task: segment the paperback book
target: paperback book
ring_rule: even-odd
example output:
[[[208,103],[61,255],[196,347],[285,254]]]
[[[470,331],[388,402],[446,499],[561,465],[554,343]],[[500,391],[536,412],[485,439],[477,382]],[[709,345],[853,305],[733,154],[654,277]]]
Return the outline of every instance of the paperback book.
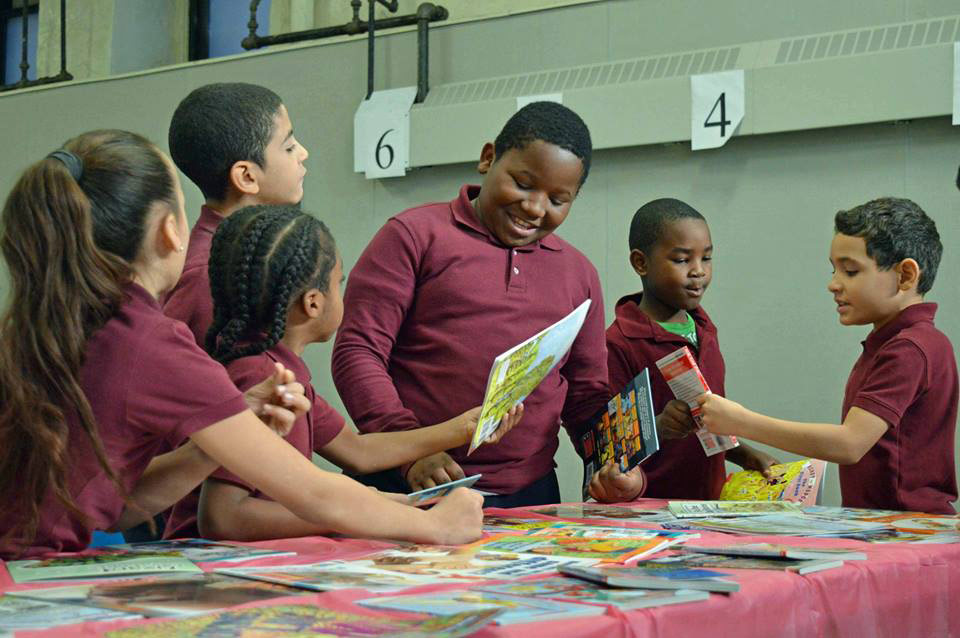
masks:
[[[497,430],[503,416],[513,407],[522,402],[566,355],[584,322],[592,300],[587,299],[567,316],[533,336],[496,357],[490,371],[481,411],[468,454],[472,452]]]
[[[295,555],[295,552],[264,549],[234,543],[214,541],[202,539],[177,539],[113,545],[106,548],[134,554],[155,554],[160,553],[182,557],[194,562],[240,562],[262,558]]]
[[[6,632],[30,630],[40,630],[81,623],[141,618],[137,615],[117,612],[93,607],[30,599],[17,596],[5,595],[0,597],[0,637]]]
[[[284,604],[280,605],[249,607],[182,619],[138,625],[106,632],[106,638],[202,638],[236,636],[249,637],[291,635],[295,636],[356,637],[388,636],[392,638],[455,638],[471,635],[494,620],[500,612],[496,610],[486,610],[450,615],[408,619],[364,615],[321,608],[313,604]]]
[[[668,501],[668,511],[677,518],[728,517],[760,516],[775,513],[802,513],[802,509],[799,504],[787,501]]]
[[[305,594],[302,590],[269,583],[228,577],[223,575],[207,573],[197,576],[174,578],[150,578],[27,590],[11,595],[53,604],[62,604],[86,606],[150,617],[179,617],[209,613],[246,603]]]
[[[585,469],[582,489],[584,501],[589,497],[588,487],[593,474],[609,462],[616,463],[623,474],[637,466],[659,449],[654,411],[648,370],[646,368],[611,398],[607,405],[590,420],[590,427],[581,438],[580,447]]]
[[[739,445],[736,437],[712,434],[702,425],[700,408],[696,398],[710,391],[709,387],[689,349],[685,346],[658,360],[656,364],[677,399],[684,402],[689,406],[694,419],[700,427],[696,430],[696,434],[706,455],[711,456]]]
[[[491,552],[502,552],[586,559],[594,562],[623,563],[653,554],[679,542],[678,537],[656,535],[646,538],[589,538],[538,536],[521,536],[509,534],[500,534],[478,541],[472,546]]]
[[[739,591],[739,583],[722,578],[728,574],[705,569],[645,569],[637,567],[624,567],[602,566],[591,567],[573,566],[563,566],[559,569],[563,574],[614,587],[648,589],[683,589],[708,591],[726,593]]]
[[[763,543],[742,544],[714,546],[684,545],[683,550],[697,553],[764,558],[821,559],[833,559],[845,561],[852,560],[867,560],[867,553],[840,548],[812,547],[799,547],[781,544]]]
[[[560,518],[570,519],[623,520],[637,522],[647,522],[656,523],[676,519],[667,509],[644,509],[626,506],[619,506],[599,504],[574,504],[572,505],[553,505],[533,508],[529,511],[539,514]]]
[[[745,470],[733,473],[728,476],[720,494],[720,500],[751,501],[788,501],[800,503],[804,505],[815,505],[820,499],[823,487],[823,478],[827,462],[820,460],[808,459],[794,462],[774,465],[769,468],[772,477],[769,481],[763,474],[754,470]]]
[[[614,589],[589,581],[561,576],[529,580],[507,584],[477,586],[473,590],[520,596],[572,601],[586,604],[607,605],[626,610],[706,600],[709,596],[709,592],[697,590],[667,590]]]
[[[851,520],[830,520],[818,517],[806,516],[801,513],[784,513],[734,518],[728,517],[719,517],[679,520],[675,523],[663,523],[662,526],[674,529],[687,529],[692,528],[744,535],[765,535],[856,538],[866,540],[881,537],[889,537],[894,533],[888,525],[881,523],[873,523]]]
[[[498,609],[504,612],[494,619],[497,624],[506,625],[604,614],[604,609],[599,607],[543,598],[517,596],[487,591],[455,590],[420,594],[363,599],[355,602],[361,605],[372,608],[439,615],[494,609]]]
[[[674,555],[649,559],[641,562],[637,566],[649,569],[695,569],[706,568],[783,570],[803,574],[841,567],[845,563],[840,559],[796,559],[780,557],[758,557],[734,555],[724,555],[709,553],[694,553],[685,551]]]
[[[182,556],[159,553],[151,554],[141,554],[114,550],[76,556],[30,560],[12,561],[5,563],[11,576],[16,583],[29,583],[53,581],[82,580],[105,578],[127,578],[157,573],[176,574],[203,573],[201,569]]]
[[[476,474],[470,476],[407,494],[408,504],[418,506],[424,506],[434,503],[447,494],[460,487],[472,487],[482,476],[482,474]],[[480,492],[486,495],[490,493]]]

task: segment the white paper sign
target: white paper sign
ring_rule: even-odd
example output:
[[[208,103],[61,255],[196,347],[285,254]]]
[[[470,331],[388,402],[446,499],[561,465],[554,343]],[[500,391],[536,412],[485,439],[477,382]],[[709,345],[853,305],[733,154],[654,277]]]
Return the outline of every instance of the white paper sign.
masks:
[[[960,42],[954,42],[954,56],[953,79],[953,102],[952,125],[960,125]]]
[[[355,148],[354,171],[365,172],[367,179],[385,177],[404,176],[409,163],[409,113],[417,92],[416,86],[374,92],[369,99],[362,101],[356,112],[354,120],[354,138]]]
[[[745,113],[745,89],[744,70],[738,70],[691,76],[691,150],[715,148],[722,146],[733,136],[741,123]]]
[[[548,94],[543,94],[520,96],[516,97],[516,109],[519,110],[528,104],[533,102],[544,101],[555,102],[563,105],[563,93],[550,93]]]

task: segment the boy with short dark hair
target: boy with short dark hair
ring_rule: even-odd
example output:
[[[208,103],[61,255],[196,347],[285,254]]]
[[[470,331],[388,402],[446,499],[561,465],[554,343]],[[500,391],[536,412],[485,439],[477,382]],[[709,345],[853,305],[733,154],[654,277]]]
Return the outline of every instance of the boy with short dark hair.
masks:
[[[265,87],[244,83],[215,83],[199,87],[182,100],[172,118],[168,136],[171,157],[179,169],[201,189],[206,201],[191,233],[184,270],[179,282],[164,302],[164,314],[187,323],[201,348],[212,319],[212,307],[207,268],[212,237],[220,222],[236,210],[251,205],[299,203],[303,196],[304,163],[309,153],[295,140],[289,115],[279,96]]]
[[[506,507],[559,502],[560,496],[553,462],[561,421],[576,440],[583,425],[608,399],[601,285],[596,270],[585,256],[554,234],[567,215],[589,171],[592,149],[588,128],[572,110],[553,102],[534,102],[512,115],[494,142],[483,145],[477,170],[484,176],[482,186],[466,185],[453,201],[419,206],[389,219],[353,267],[345,296],[345,313],[333,353],[333,377],[343,402],[357,426],[364,432],[418,428],[442,416],[459,414],[484,397],[488,370],[496,356],[564,317],[586,299],[593,300],[582,328],[569,353],[526,400],[524,420],[497,445],[480,448],[468,457],[465,447],[427,457],[371,484],[393,491],[429,486],[468,474],[483,473],[478,488],[498,493],[485,504]],[[603,499],[624,500],[642,487],[642,472],[606,477]]]
[[[676,400],[665,380],[656,368],[656,361],[684,346],[689,348],[713,393],[724,394],[725,364],[718,344],[716,327],[700,304],[712,278],[712,239],[704,216],[687,204],[671,197],[649,202],[637,210],[631,222],[629,237],[630,264],[642,280],[642,292],[623,297],[616,305],[616,317],[607,330],[608,367],[611,390],[621,388],[646,367],[650,369],[651,388],[661,446],[659,452],[642,464],[649,483],[645,495],[658,498],[717,499],[725,478],[725,458],[746,468],[764,472],[775,462],[773,458],[744,444],[723,453],[706,456],[697,437],[691,435],[697,427],[686,403]]]
[[[924,296],[932,287],[943,248],[934,222],[912,200],[884,197],[836,214],[830,258],[834,271],[828,287],[835,300],[841,325],[874,325],[847,381],[840,425],[790,422],[757,414],[732,401],[710,395],[701,396],[704,422],[712,432],[747,436],[785,450],[839,463],[843,506],[953,514],[957,492],[953,453],[958,401],[958,373],[951,341],[933,325],[937,304],[924,302]]]

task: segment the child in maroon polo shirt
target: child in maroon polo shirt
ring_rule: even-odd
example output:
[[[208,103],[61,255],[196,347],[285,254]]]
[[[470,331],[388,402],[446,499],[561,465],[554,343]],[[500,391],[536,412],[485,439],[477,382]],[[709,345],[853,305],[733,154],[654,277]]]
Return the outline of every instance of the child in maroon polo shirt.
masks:
[[[183,275],[164,303],[164,313],[187,324],[201,347],[212,318],[212,306],[207,269],[211,240],[220,222],[242,207],[261,204],[297,204],[303,197],[304,162],[309,155],[296,139],[289,115],[279,96],[265,87],[244,83],[216,83],[198,87],[180,102],[172,118],[168,135],[168,142],[173,161],[182,172],[199,187],[206,201],[191,234]]]
[[[765,472],[776,460],[744,443],[726,452],[706,456],[696,436],[691,435],[696,427],[686,403],[675,399],[663,376],[657,371],[656,361],[684,346],[690,348],[711,390],[720,395],[724,394],[725,365],[718,343],[716,327],[701,306],[702,298],[711,282],[713,246],[709,229],[702,215],[686,203],[675,199],[664,198],[649,202],[637,210],[631,222],[629,234],[630,264],[642,280],[643,292],[623,297],[616,305],[616,317],[607,330],[608,365],[611,390],[621,388],[645,368],[651,369],[651,387],[661,446],[659,452],[642,464],[649,484],[644,495],[657,498],[718,499],[725,475],[725,458],[746,468]]]
[[[280,437],[310,405],[289,370],[278,364],[266,380],[241,394],[221,366],[200,350],[185,325],[162,314],[158,301],[177,282],[183,266],[188,230],[177,172],[167,157],[148,140],[126,131],[104,130],[81,135],[27,168],[8,195],[0,220],[0,243],[11,284],[11,303],[4,311],[0,339],[0,502],[4,525],[0,535],[0,559],[86,549],[94,530],[124,529],[170,506],[222,465],[318,527],[350,535],[455,544],[477,540],[482,530],[481,496],[457,489],[427,512],[398,504],[341,475],[322,471]],[[160,455],[162,443],[171,438],[189,439],[174,451]]]
[[[331,234],[323,223],[293,206],[254,206],[239,210],[221,224],[212,242],[209,270],[214,306],[214,320],[206,339],[207,350],[226,367],[230,378],[242,391],[256,383],[278,363],[293,371],[302,384],[313,408],[299,417],[284,438],[308,459],[315,452],[339,466],[355,472],[376,471],[470,442],[480,412],[477,407],[444,423],[415,432],[379,433],[360,435],[310,386],[310,371],[301,356],[308,344],[328,341],[339,326],[344,311],[340,291],[343,278],[342,262]],[[325,530],[297,516],[228,470],[220,469],[205,483],[198,529],[196,500],[183,501],[174,508],[167,526],[167,536],[202,536],[216,539],[253,540],[320,534]],[[488,443],[497,442],[522,415],[522,406],[514,408]]]
[[[389,477],[364,478],[382,489],[429,486],[468,474],[483,473],[479,488],[499,494],[485,503],[505,507],[556,502],[560,497],[553,461],[561,422],[575,438],[584,424],[608,399],[602,294],[597,271],[584,255],[553,233],[565,219],[589,172],[592,147],[587,127],[572,110],[552,102],[533,102],[513,114],[493,143],[484,144],[477,170],[484,176],[482,186],[464,186],[453,201],[419,206],[391,218],[375,236],[352,270],[345,297],[344,322],[336,337],[332,365],[337,389],[355,423],[364,432],[408,430],[448,419],[481,401],[493,358],[567,315],[587,298],[593,302],[568,355],[526,399],[524,420],[496,446],[483,447],[467,457],[465,447],[423,458]],[[597,495],[609,500],[628,500],[642,489],[642,473],[638,470],[629,475],[603,475],[609,490]]]
[[[885,197],[836,214],[830,257],[834,272],[828,287],[835,300],[841,325],[874,325],[846,384],[841,425],[791,422],[757,414],[732,401],[708,394],[700,398],[705,424],[713,432],[746,436],[800,454],[839,463],[843,506],[953,514],[957,493],[953,453],[958,401],[958,377],[953,348],[948,338],[933,325],[937,304],[923,302],[933,284],[943,248],[935,224],[914,201]]]

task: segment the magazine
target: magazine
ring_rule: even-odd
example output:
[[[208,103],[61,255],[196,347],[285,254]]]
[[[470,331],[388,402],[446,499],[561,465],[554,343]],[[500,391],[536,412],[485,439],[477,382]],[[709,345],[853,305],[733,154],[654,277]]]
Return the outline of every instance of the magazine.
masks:
[[[806,505],[814,505],[819,501],[823,487],[823,478],[827,463],[821,460],[808,459],[799,461],[774,465],[768,468],[773,477],[770,481],[760,472],[753,470],[746,470],[729,474],[720,494],[720,500],[750,501],[774,501],[779,500],[797,502]]]
[[[313,604],[283,604],[222,611],[218,613],[182,619],[138,625],[106,632],[105,638],[197,638],[215,636],[272,636],[283,635],[336,637],[347,636],[406,638],[429,636],[433,638],[454,638],[471,635],[494,620],[501,612],[497,610],[484,610],[451,615],[426,617],[421,619],[404,619],[364,615],[325,609]]]
[[[581,438],[579,448],[584,462],[583,501],[589,497],[589,484],[594,474],[609,462],[617,463],[621,472],[625,473],[649,457],[659,449],[656,426],[656,415],[654,411],[648,370],[646,368],[611,398],[607,405],[591,419],[589,429]]]
[[[700,537],[696,534],[662,530],[572,522],[558,521],[528,532],[526,536],[546,536],[576,538],[606,538],[651,539],[660,537],[682,542]]]
[[[881,523],[873,523],[851,520],[830,520],[818,517],[805,516],[801,513],[782,513],[737,518],[721,517],[682,520],[675,523],[662,523],[663,526],[671,529],[684,529],[695,528],[735,534],[752,535],[774,535],[824,537],[840,537],[866,539],[891,536],[894,532],[888,525]]]
[[[683,551],[710,554],[717,554],[735,556],[747,556],[765,558],[822,559],[855,560],[867,560],[867,553],[840,548],[816,547],[799,547],[781,544],[763,543],[742,544],[714,546],[710,547],[690,545],[684,545]]]
[[[674,555],[650,559],[640,562],[637,566],[651,569],[661,567],[667,569],[688,568],[692,569],[707,568],[734,569],[757,569],[784,570],[804,574],[843,566],[844,562],[840,559],[797,559],[778,557],[769,557],[765,558],[748,556],[699,553],[685,551]]]
[[[594,606],[540,598],[516,596],[486,591],[462,590],[445,591],[401,596],[371,598],[355,601],[358,604],[373,608],[438,615],[476,611],[487,609],[500,609],[504,612],[495,618],[495,623],[503,625],[515,624],[603,614],[605,609]]]
[[[709,432],[704,428],[700,419],[700,407],[696,400],[700,395],[711,392],[708,385],[689,349],[685,346],[658,360],[656,364],[677,399],[686,403],[690,408],[694,419],[700,427],[696,430],[696,434],[706,455],[711,456],[739,445],[735,436],[716,435]]]
[[[625,506],[598,504],[576,504],[572,505],[554,505],[532,508],[529,511],[539,514],[560,518],[571,519],[594,519],[627,520],[637,522],[645,522],[656,523],[675,520],[674,516],[666,509],[644,509]]]
[[[27,630],[39,630],[80,623],[140,618],[140,615],[123,613],[92,607],[37,600],[17,596],[5,595],[0,597],[0,637],[7,632]]]
[[[472,545],[487,551],[589,559],[592,563],[601,562],[609,563],[613,562],[622,563],[655,553],[679,542],[679,537],[655,535],[649,538],[588,538],[537,536],[521,536],[509,534],[500,534],[478,541]]]
[[[916,512],[898,512],[894,514],[883,516],[864,516],[858,520],[866,522],[887,524],[899,533],[926,535],[938,533],[955,533],[960,532],[960,518],[956,515],[929,514]]]
[[[217,574],[207,574],[195,576],[172,578],[167,577],[117,581],[49,588],[25,590],[11,595],[52,603],[81,605],[151,617],[179,617],[210,613],[245,603],[308,593],[301,590],[274,584],[234,578]]]
[[[608,566],[586,567],[570,565],[560,567],[561,573],[614,587],[648,589],[690,589],[725,593],[739,591],[739,583],[723,579],[724,573],[703,569],[657,569],[649,570],[636,567],[614,567]]]
[[[446,483],[427,488],[407,494],[408,504],[411,505],[422,506],[432,504],[458,487],[470,487],[476,483],[482,476],[482,474],[477,474],[466,477]],[[490,493],[484,492],[480,492],[486,495]]]
[[[494,533],[509,531],[525,532],[550,526],[556,522],[552,520],[525,518],[519,518],[485,514],[483,522],[483,531]]]
[[[161,553],[151,554],[140,554],[114,550],[75,556],[43,559],[12,561],[5,563],[11,576],[16,583],[27,583],[51,581],[82,580],[105,578],[127,578],[144,575],[162,573],[174,574],[202,573],[201,569],[182,556]]]
[[[726,517],[760,516],[775,513],[802,513],[802,509],[799,504],[786,501],[668,501],[668,510],[677,518]]]
[[[561,320],[498,356],[494,361],[489,375],[480,416],[468,453],[472,453],[480,445],[498,428],[502,418],[510,409],[524,400],[565,356],[573,343],[585,319],[592,300],[588,299]]]
[[[529,597],[544,598],[555,600],[566,600],[588,604],[607,605],[623,609],[636,609],[704,600],[709,597],[709,592],[697,590],[665,590],[614,589],[588,581],[560,576],[517,582],[508,584],[475,586],[473,590]]]
[[[206,540],[202,539],[176,539],[124,544],[110,545],[107,549],[121,550],[133,554],[152,554],[161,553],[181,556],[193,562],[237,562],[272,557],[295,555],[296,552],[265,549],[233,543]]]

